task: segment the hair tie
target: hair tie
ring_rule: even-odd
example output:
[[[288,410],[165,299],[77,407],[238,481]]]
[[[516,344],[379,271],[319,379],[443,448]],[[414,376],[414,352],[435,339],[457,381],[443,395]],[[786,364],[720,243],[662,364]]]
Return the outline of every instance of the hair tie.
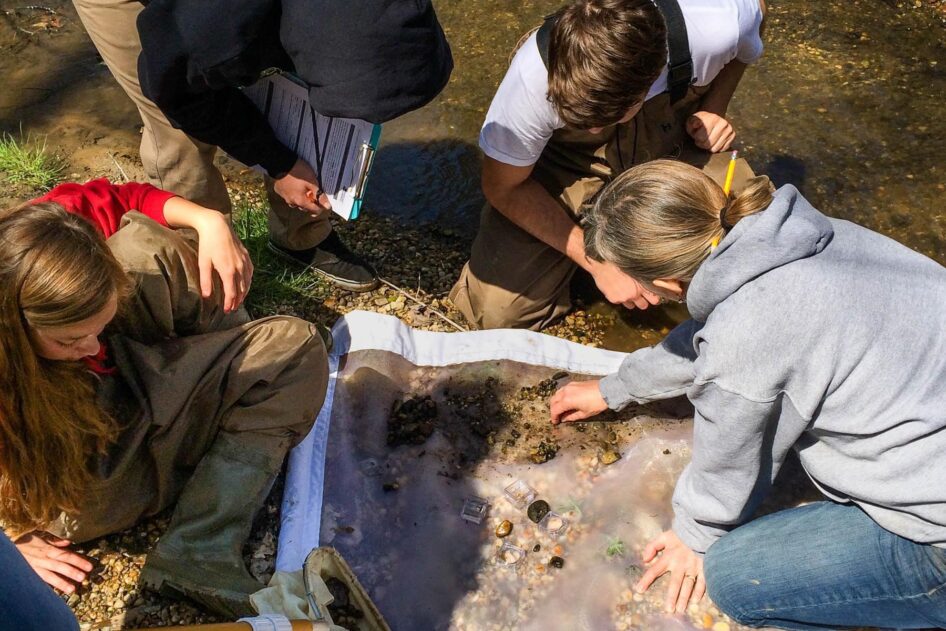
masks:
[[[733,224],[728,221],[727,214],[730,209],[731,205],[731,199],[727,199],[727,202],[719,212],[719,220],[721,225],[724,230],[728,232],[733,228]]]

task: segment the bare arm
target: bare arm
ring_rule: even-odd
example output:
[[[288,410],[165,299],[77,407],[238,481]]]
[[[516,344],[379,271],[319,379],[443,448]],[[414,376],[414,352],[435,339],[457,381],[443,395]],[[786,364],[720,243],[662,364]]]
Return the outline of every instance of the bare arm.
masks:
[[[195,229],[198,235],[198,257],[201,291],[204,298],[210,298],[213,292],[213,276],[216,271],[222,284],[224,311],[228,313],[237,309],[246,297],[252,281],[253,266],[247,251],[224,216],[220,213],[180,197],[173,197],[166,201],[163,209],[165,219],[169,226]]]
[[[482,175],[482,188],[487,200],[508,219],[531,235],[564,254],[592,275],[605,297],[612,303],[623,304],[627,307],[645,309],[651,304],[656,304],[660,298],[643,289],[638,282],[613,265],[589,260],[585,254],[583,231],[537,181],[531,178],[533,165],[522,167],[505,164],[487,156],[484,160]]]
[[[736,135],[731,123],[725,118],[726,110],[746,68],[746,64],[733,58],[720,72],[712,82],[701,103],[701,109],[689,117],[686,124],[687,131],[698,147],[715,153],[729,149]]]
[[[589,264],[584,252],[583,231],[540,184],[531,177],[533,165],[522,167],[509,165],[485,156],[482,174],[482,187],[487,200],[508,219],[533,236],[564,254],[581,267],[588,270]]]
[[[712,82],[709,90],[702,99],[701,110],[716,114],[721,117],[725,117],[728,106],[748,65],[733,58],[723,69],[722,69]]]

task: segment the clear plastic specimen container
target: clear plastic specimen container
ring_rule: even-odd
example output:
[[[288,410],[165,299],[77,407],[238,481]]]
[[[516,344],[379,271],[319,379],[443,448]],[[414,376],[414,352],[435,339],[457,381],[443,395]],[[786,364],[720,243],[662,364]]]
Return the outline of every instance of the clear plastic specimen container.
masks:
[[[538,493],[521,479],[518,479],[504,489],[504,495],[508,501],[521,510],[532,503]]]
[[[495,559],[497,565],[510,568],[515,568],[521,565],[525,559],[527,554],[525,550],[505,541],[497,552]]]
[[[460,517],[465,520],[477,524],[481,524],[487,515],[489,505],[488,501],[480,497],[473,496],[466,499],[460,514]]]
[[[557,513],[549,511],[539,523],[539,527],[543,529],[550,537],[557,538],[563,535],[568,529],[568,520]]]

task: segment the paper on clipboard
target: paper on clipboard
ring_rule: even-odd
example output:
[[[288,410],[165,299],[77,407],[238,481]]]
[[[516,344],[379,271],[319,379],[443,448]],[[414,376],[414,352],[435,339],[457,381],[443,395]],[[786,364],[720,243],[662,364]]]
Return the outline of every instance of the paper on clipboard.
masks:
[[[264,77],[253,85],[243,89],[244,93],[267,118],[278,139],[301,158],[307,161],[315,170],[322,188],[329,197],[333,211],[345,219],[354,219],[358,216],[369,173],[380,136],[381,126],[357,119],[334,118],[321,115],[309,105],[308,89],[282,74],[273,74]]]

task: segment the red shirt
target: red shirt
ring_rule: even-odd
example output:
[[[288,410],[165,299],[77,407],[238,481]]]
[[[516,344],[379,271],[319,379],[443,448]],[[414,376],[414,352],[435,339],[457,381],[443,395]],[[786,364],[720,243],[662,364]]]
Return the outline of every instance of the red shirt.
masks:
[[[144,183],[130,183],[116,185],[103,178],[90,181],[85,184],[69,183],[61,184],[42,197],[33,200],[32,203],[49,202],[59,203],[69,212],[83,217],[91,223],[107,238],[118,232],[122,216],[129,211],[137,210],[162,225],[167,226],[163,211],[166,201],[176,195]],[[100,352],[95,357],[86,357],[82,360],[90,370],[99,374],[112,374],[116,371],[110,360],[105,342],[101,340]]]
[[[153,187],[149,184],[133,182],[119,185],[112,184],[107,179],[101,178],[84,184],[70,183],[61,184],[42,197],[33,200],[32,203],[52,201],[60,204],[69,212],[83,217],[91,222],[107,239],[118,231],[122,216],[131,210],[137,210],[162,225],[167,226],[163,211],[165,203],[175,194]]]

